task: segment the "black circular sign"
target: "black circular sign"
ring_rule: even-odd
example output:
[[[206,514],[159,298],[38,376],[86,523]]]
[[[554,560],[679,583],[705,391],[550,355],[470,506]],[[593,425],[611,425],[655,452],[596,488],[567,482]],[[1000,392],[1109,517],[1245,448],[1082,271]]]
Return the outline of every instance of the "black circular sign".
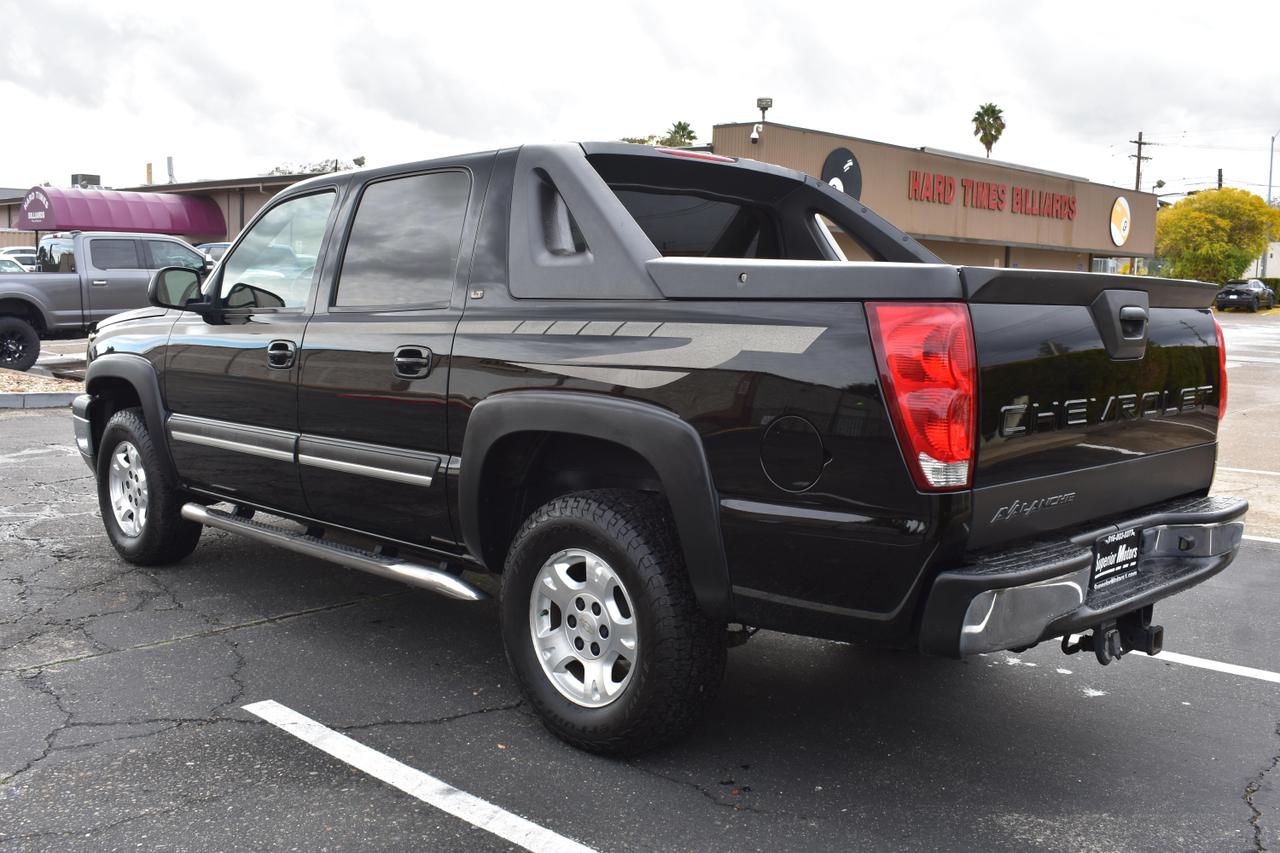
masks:
[[[821,179],[836,189],[845,193],[856,199],[860,197],[862,186],[862,175],[859,163],[851,151],[846,148],[839,148],[832,151],[827,157],[822,168]]]

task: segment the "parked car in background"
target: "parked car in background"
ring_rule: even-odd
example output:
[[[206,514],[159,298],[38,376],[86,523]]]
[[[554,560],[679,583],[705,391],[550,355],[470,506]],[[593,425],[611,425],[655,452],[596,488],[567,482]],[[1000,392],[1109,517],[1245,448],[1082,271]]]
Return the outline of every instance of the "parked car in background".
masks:
[[[113,314],[148,306],[147,288],[152,270],[176,266],[187,267],[202,274],[209,265],[204,255],[179,238],[153,234],[102,232],[69,232],[42,237],[37,251],[39,271],[0,276],[0,367],[24,371],[30,368],[38,358],[40,338],[62,332],[83,333]]]
[[[26,271],[36,271],[37,253],[36,247],[22,246],[0,249],[0,257],[6,257],[22,265]]]
[[[10,257],[4,256],[0,256],[0,273],[18,273],[27,272],[27,269],[22,264]]]
[[[1229,281],[1218,293],[1215,298],[1215,305],[1220,310],[1231,308],[1243,308],[1255,313],[1261,306],[1270,309],[1276,306],[1276,296],[1269,286],[1258,279],[1253,279]]]
[[[215,262],[220,260],[230,246],[231,242],[212,242],[199,244],[195,248],[203,253]]]

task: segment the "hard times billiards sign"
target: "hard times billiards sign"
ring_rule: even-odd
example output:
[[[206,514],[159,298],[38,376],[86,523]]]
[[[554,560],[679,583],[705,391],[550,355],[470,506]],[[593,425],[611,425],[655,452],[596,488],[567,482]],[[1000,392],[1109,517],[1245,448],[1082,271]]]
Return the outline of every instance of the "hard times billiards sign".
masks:
[[[1015,214],[1064,220],[1075,220],[1077,212],[1076,195],[1051,192],[1002,183],[962,178],[958,181],[953,176],[910,169],[908,184],[908,200],[947,205],[958,203],[965,207],[1002,211],[1006,209]]]

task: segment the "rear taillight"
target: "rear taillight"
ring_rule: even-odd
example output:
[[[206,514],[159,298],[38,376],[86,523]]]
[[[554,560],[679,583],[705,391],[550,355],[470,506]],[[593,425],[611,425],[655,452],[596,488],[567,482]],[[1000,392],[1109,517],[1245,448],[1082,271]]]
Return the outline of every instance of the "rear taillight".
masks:
[[[1224,417],[1226,411],[1228,387],[1226,363],[1226,348],[1222,328],[1214,316],[1214,322],[1218,345],[1219,369],[1218,414],[1219,421]]]
[[[904,455],[918,488],[930,491],[965,489],[971,482],[976,426],[976,363],[970,317],[966,305],[954,303],[867,303],[867,310],[873,344],[888,408]]]

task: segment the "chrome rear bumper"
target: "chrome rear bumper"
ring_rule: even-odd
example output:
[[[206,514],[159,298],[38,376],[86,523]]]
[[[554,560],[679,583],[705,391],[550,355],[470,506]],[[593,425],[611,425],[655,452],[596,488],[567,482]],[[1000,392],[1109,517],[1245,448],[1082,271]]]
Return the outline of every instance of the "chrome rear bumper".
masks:
[[[1201,582],[1227,567],[1239,550],[1248,503],[1236,498],[1210,497],[1179,500],[1156,506],[1141,514],[1110,521],[1107,525],[1074,532],[1056,541],[1039,541],[1012,549],[978,555],[967,566],[938,575],[926,604],[921,630],[921,648],[927,652],[957,656],[1024,647],[1040,641],[1084,629],[1145,606]],[[1093,544],[1101,535],[1134,527],[1141,528],[1140,571],[1134,578],[1100,589],[1089,589],[1093,566]]]

